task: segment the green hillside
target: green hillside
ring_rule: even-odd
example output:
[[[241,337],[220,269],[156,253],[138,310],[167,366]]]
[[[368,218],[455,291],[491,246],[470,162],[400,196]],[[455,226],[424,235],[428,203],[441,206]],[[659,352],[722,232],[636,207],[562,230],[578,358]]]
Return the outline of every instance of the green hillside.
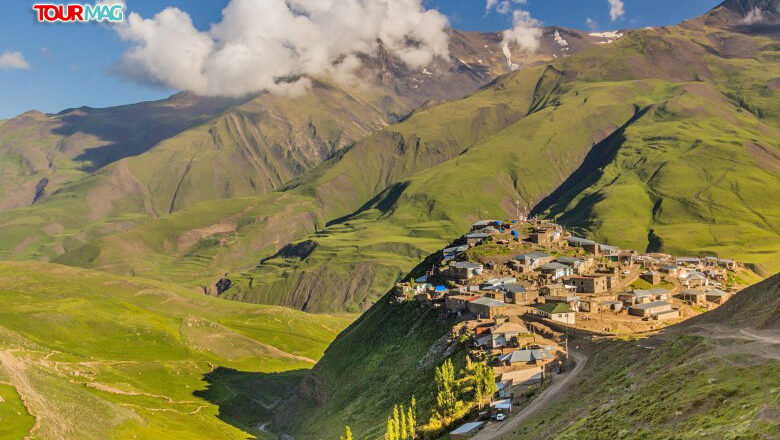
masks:
[[[439,60],[423,69],[411,69],[391,53],[381,49],[375,57],[363,56],[355,78],[313,78],[311,90],[298,97],[261,93],[241,99],[209,99],[182,92],[165,100],[102,109],[78,108],[51,115],[33,111],[4,122],[0,130],[0,222],[10,232],[0,244],[0,259],[50,259],[101,236],[126,230],[201,202],[260,195],[273,191],[371,133],[406,117],[411,110],[464,96],[507,71],[499,33],[460,32],[450,30],[451,60]],[[524,66],[549,60],[563,53],[553,37],[556,31],[573,39],[569,54],[593,46],[598,39],[580,31],[558,28],[545,30],[542,48],[535,54],[513,53],[516,62]]]
[[[739,259],[765,275],[780,269],[780,214],[771,196],[780,189],[778,174],[780,127],[777,91],[768,85],[780,74],[777,44],[768,36],[743,34],[695,20],[676,27],[635,31],[611,44],[590,49],[553,63],[508,75],[467,98],[417,111],[408,119],[367,138],[266,197],[247,201],[252,220],[239,224],[230,219],[237,214],[206,203],[176,216],[95,242],[61,257],[62,262],[206,286],[224,272],[238,273],[238,285],[225,295],[244,301],[283,304],[308,310],[365,310],[399,276],[415,266],[421,257],[457,237],[476,218],[514,216],[515,200],[541,214],[552,216],[579,232],[614,245],[684,254],[713,255]],[[172,244],[193,231],[213,231],[195,249]],[[186,218],[189,227],[165,228]],[[152,230],[166,230],[163,241]],[[733,55],[735,45],[741,48],[740,58]],[[236,227],[219,229],[232,221]]]
[[[0,263],[0,294],[3,304],[0,319],[0,435],[4,438],[49,438],[79,439],[134,438],[230,439],[255,437],[260,423],[266,421],[274,404],[294,387],[339,332],[350,322],[351,316],[310,315],[283,308],[227,302],[162,283],[40,263]]]
[[[204,149],[192,179],[179,179],[180,191],[171,189],[178,178],[150,171],[176,157],[174,168],[187,169],[185,152],[198,142],[198,129],[105,171],[128,176],[123,184],[97,186],[105,214],[85,219],[96,208],[83,205],[85,190],[64,191],[37,207],[0,213],[0,224],[8,232],[0,238],[0,255],[16,258],[55,258],[58,262],[181,283],[206,289],[226,272],[238,282],[225,296],[243,301],[286,305],[310,311],[365,310],[400,276],[428,254],[460,235],[473,220],[488,217],[505,218],[514,215],[516,200],[537,214],[554,217],[579,233],[614,245],[682,254],[711,255],[739,259],[764,276],[780,270],[780,214],[772,197],[779,190],[780,101],[774,79],[780,77],[779,48],[773,35],[711,25],[712,14],[677,26],[633,31],[613,43],[584,50],[572,56],[504,76],[464,99],[423,107],[404,120],[344,148],[325,162],[291,179],[272,193],[244,198],[204,200],[252,193],[237,191],[238,184],[203,177],[219,160]],[[144,181],[159,179],[159,187],[142,197],[133,187],[142,173]],[[131,190],[114,201],[106,188]],[[79,184],[86,187],[105,178],[100,172]],[[255,170],[235,173],[243,183]],[[240,166],[251,162],[230,156]],[[226,140],[240,131],[225,131]],[[173,215],[162,212],[173,205]]]
[[[780,411],[780,361],[776,344],[779,327],[777,317],[780,276],[775,276],[741,292],[721,308],[670,328],[667,333],[637,342],[606,342],[598,344],[589,360],[581,380],[557,402],[505,437],[512,439],[623,439],[714,438],[768,439],[780,436],[780,422],[777,415]],[[766,307],[756,311],[754,303],[762,304]],[[578,411],[570,411],[574,404]]]
[[[242,100],[201,98],[188,93],[179,93],[165,100],[98,109],[85,107],[67,110],[52,115],[31,111],[4,122],[0,127],[0,186],[0,211],[29,205],[42,200],[68,184],[87,176],[92,172],[120,159],[144,153],[161,141],[194,126],[202,124],[230,106],[240,104]]]
[[[298,392],[277,410],[272,429],[277,432],[288,432],[297,438],[311,439],[334,438],[340,434],[344,425],[349,425],[359,438],[378,439],[384,436],[387,417],[395,404],[408,403],[414,395],[420,412],[420,422],[427,421],[429,410],[435,402],[435,370],[446,358],[452,358],[460,370],[465,364],[465,351],[458,341],[449,341],[449,335],[452,323],[438,318],[434,311],[420,308],[417,303],[390,304],[386,298],[379,301],[346,330],[328,349],[326,354],[298,388]]]

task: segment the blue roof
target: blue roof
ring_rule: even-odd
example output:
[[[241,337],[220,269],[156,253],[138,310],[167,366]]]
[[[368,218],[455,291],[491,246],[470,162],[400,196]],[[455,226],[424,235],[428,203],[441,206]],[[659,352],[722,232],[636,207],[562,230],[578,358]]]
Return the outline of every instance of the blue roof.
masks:
[[[436,291],[438,292],[442,292],[447,291],[447,289],[446,287],[441,285],[437,285],[435,288]]]
[[[511,233],[513,236],[518,237],[519,237],[519,235],[518,231],[513,230]]]
[[[503,356],[499,359],[503,362],[515,363],[520,362],[530,362],[538,360],[544,360],[551,359],[552,355],[548,349],[533,349],[531,350],[518,350]]]

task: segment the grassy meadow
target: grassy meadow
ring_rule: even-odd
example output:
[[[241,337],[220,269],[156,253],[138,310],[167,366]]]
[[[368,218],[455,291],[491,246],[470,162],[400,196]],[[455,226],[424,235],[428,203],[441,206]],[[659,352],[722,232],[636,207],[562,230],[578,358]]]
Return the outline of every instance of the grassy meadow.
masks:
[[[311,315],[283,308],[224,301],[167,284],[42,263],[0,263],[0,296],[5,307],[0,311],[0,415],[2,433],[30,433],[30,438],[116,439],[203,438],[254,438],[278,401],[293,390],[305,372],[322,356],[326,347],[354,317],[348,316]]]

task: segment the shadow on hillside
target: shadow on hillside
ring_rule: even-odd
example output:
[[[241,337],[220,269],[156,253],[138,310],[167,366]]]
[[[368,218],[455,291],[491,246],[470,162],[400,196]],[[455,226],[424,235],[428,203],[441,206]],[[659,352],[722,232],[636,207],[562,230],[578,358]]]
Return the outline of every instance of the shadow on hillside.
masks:
[[[62,125],[52,131],[56,134],[66,136],[82,133],[95,136],[107,144],[86,149],[73,159],[83,163],[82,170],[92,172],[106,165],[126,157],[136,156],[144,153],[162,141],[189,129],[204,123],[229,107],[245,102],[248,98],[240,99],[214,98],[198,98],[182,94],[163,101],[144,102],[136,104],[98,109],[85,107],[66,110],[57,114]]]
[[[549,209],[553,215],[562,213],[565,208],[584,190],[598,181],[602,174],[602,169],[614,160],[618,151],[626,139],[624,133],[627,128],[646,114],[650,107],[639,108],[637,107],[633,116],[624,124],[599,143],[593,146],[580,165],[559,187],[535,206],[530,213],[531,216],[540,215]],[[592,194],[579,202],[575,213],[584,207],[594,206],[598,195]]]
[[[298,385],[309,371],[305,369],[293,370],[276,373],[246,372],[224,367],[219,367],[210,373],[204,375],[203,380],[208,383],[205,389],[195,391],[192,395],[202,398],[219,407],[219,419],[239,429],[256,438],[258,434],[271,419],[275,408],[278,403],[293,393]]]

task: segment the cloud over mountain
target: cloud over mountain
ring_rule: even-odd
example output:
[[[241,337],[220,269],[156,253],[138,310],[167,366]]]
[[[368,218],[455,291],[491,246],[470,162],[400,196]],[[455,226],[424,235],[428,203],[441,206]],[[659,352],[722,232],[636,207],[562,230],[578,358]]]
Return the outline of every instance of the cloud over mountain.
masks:
[[[539,48],[543,31],[541,22],[531,16],[530,12],[519,9],[513,10],[513,28],[504,31],[503,38],[502,48],[508,64],[513,71],[519,66],[512,63],[511,56],[510,45],[516,45],[520,50],[533,53]]]
[[[611,20],[614,21],[624,16],[625,14],[624,4],[622,0],[608,0],[609,6],[610,6],[609,13]]]
[[[295,93],[305,90],[308,81],[304,76],[317,76],[331,73],[342,74],[353,64],[355,53],[374,54],[380,43],[411,67],[422,67],[438,56],[446,57],[448,53],[447,19],[437,11],[425,9],[420,0],[231,0],[222,12],[222,21],[213,25],[206,32],[196,29],[189,15],[177,8],[169,7],[150,19],[131,12],[124,24],[114,27],[121,38],[130,44],[117,69],[123,75],[136,80],[194,92],[201,95],[238,96],[267,89],[273,92]]]

